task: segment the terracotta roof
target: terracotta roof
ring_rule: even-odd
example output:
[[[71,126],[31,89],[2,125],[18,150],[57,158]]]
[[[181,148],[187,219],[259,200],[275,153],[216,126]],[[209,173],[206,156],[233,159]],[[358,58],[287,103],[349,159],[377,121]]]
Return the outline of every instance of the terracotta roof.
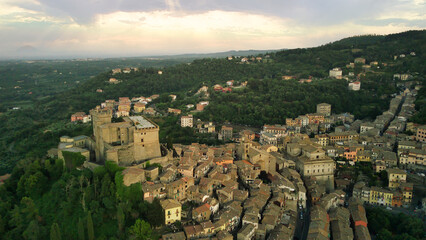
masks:
[[[178,201],[171,199],[168,199],[160,201],[160,203],[163,209],[168,209],[172,208],[181,207],[181,205]]]
[[[198,214],[204,213],[205,212],[210,211],[209,206],[207,203],[205,204],[204,204],[194,209],[194,211]]]
[[[253,164],[246,160],[242,160],[243,163],[253,166]]]

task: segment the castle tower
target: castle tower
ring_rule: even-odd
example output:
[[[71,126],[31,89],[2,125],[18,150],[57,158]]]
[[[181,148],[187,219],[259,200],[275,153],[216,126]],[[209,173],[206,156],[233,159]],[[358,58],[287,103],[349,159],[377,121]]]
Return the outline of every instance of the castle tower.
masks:
[[[133,138],[134,146],[134,160],[137,162],[153,158],[161,157],[161,153],[159,141],[159,127],[154,123],[143,117],[139,116],[129,117],[129,118],[133,123],[135,127]]]
[[[93,130],[95,141],[96,162],[103,162],[107,160],[116,162],[121,166],[127,166],[147,160],[155,158],[161,157],[161,153],[159,141],[159,127],[153,122],[141,116],[137,116],[125,117],[123,122],[111,123],[112,113],[111,108],[100,108],[99,106],[89,112],[92,116]]]
[[[96,161],[98,162],[102,161],[102,160],[104,156],[103,152],[101,152],[104,148],[102,139],[99,128],[101,126],[104,124],[111,123],[112,114],[112,110],[110,108],[106,108],[102,109],[98,106],[96,108],[91,110],[90,113],[92,117],[93,131],[96,143]]]

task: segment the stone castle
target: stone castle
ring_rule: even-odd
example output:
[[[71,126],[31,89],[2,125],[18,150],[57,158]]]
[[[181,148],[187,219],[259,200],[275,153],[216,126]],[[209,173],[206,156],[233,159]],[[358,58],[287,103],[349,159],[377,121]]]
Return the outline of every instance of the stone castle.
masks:
[[[124,122],[111,122],[113,111],[110,109],[97,107],[89,112],[92,117],[95,146],[96,162],[114,161],[121,166],[129,166],[138,164],[147,160],[161,157],[161,153],[159,141],[159,127],[154,123],[141,116],[136,116],[124,117]]]

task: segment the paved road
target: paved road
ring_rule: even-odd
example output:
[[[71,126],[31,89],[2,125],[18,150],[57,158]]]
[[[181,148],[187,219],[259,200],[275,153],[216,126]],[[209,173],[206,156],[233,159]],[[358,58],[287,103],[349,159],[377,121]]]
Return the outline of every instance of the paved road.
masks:
[[[309,223],[310,203],[307,203],[307,208],[303,209],[303,219],[301,219],[301,217],[300,210],[299,210],[297,222],[294,239],[305,240],[307,237],[307,235],[309,227]]]
[[[307,202],[307,206],[306,210],[304,214],[303,228],[302,235],[300,239],[303,240],[307,239],[309,227],[310,211],[310,207],[311,203],[309,202]]]
[[[300,212],[296,215],[298,216],[297,218],[297,222],[296,226],[295,231],[294,239],[296,239],[300,240],[302,236],[303,226],[303,222],[305,221],[301,220],[300,216]]]
[[[405,96],[403,96],[399,105],[395,113],[394,118],[393,116],[389,123],[393,121],[399,114],[401,110],[401,108],[405,101]],[[381,134],[380,133],[381,137],[385,131],[386,133],[387,128],[388,130],[389,125],[390,124],[386,125]]]

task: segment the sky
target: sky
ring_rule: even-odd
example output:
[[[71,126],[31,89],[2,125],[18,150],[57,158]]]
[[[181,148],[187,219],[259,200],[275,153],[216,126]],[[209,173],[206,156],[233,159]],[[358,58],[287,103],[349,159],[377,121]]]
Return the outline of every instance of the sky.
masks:
[[[227,0],[0,0],[0,58],[18,58],[23,56],[80,57],[116,57],[162,55],[189,53],[208,53],[232,50],[258,50],[313,47],[354,35],[375,34],[386,34],[426,28],[426,0],[247,0],[243,1]]]

